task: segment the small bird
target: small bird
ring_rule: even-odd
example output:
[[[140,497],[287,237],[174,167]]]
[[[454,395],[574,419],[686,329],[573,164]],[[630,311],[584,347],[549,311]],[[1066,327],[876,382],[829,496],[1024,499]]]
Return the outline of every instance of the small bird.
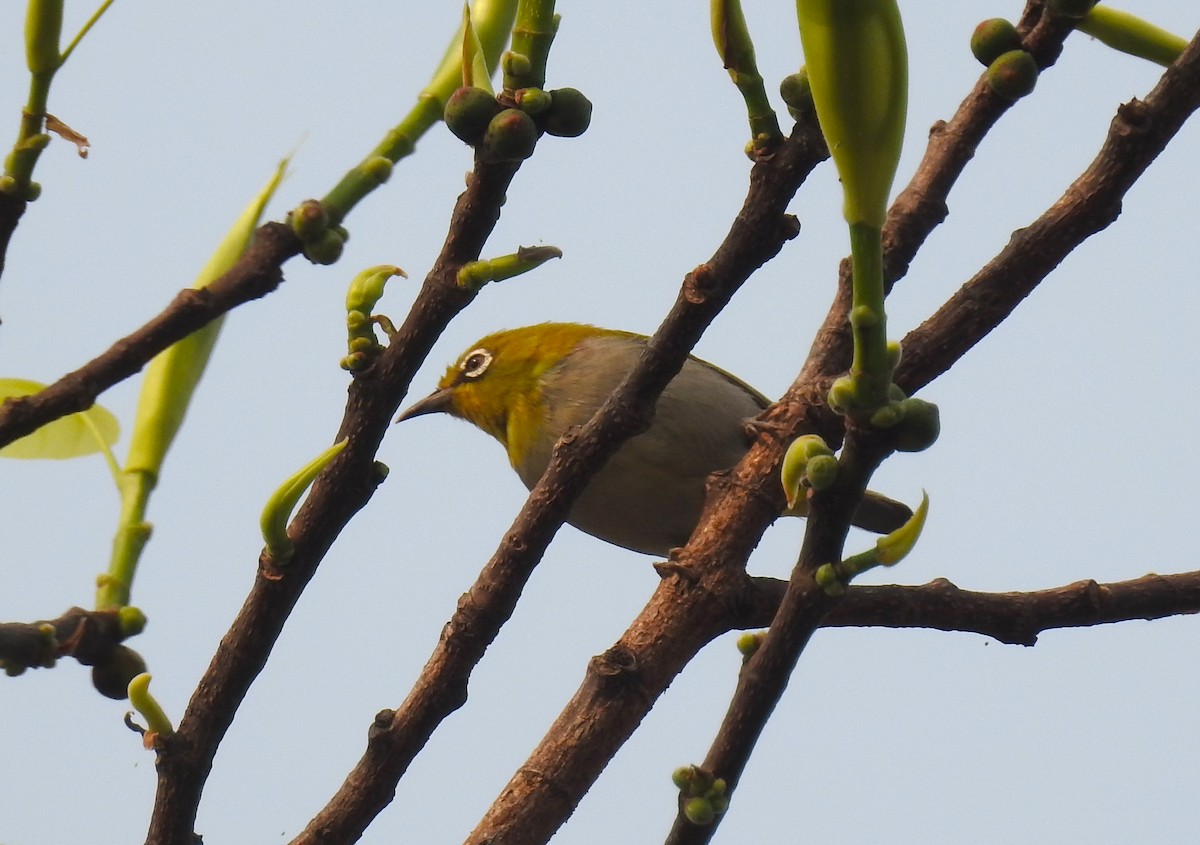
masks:
[[[708,475],[734,466],[748,450],[752,439],[748,423],[770,404],[766,397],[730,373],[690,355],[682,369],[661,394],[650,429],[626,441],[589,483],[572,508],[567,521],[587,533],[618,546],[660,557],[687,542],[702,513]],[[476,343],[446,370],[435,391],[403,412],[397,422],[430,413],[445,413],[466,420],[498,440],[506,449],[511,464],[526,487],[532,489],[547,468],[556,442],[569,427],[586,423],[635,364],[648,339],[643,335],[573,323],[547,323],[491,333]],[[906,505],[869,492],[854,516],[855,525],[885,534],[901,526],[912,513]]]

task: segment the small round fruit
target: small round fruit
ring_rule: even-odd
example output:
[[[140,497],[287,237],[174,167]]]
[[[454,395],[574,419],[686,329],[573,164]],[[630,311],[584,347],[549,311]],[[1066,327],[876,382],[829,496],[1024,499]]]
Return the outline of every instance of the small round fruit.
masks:
[[[532,118],[524,112],[517,109],[504,109],[489,122],[483,138],[482,149],[491,159],[499,161],[521,161],[532,155],[538,136],[538,130]]]
[[[443,114],[447,126],[453,134],[465,143],[474,146],[482,140],[490,121],[501,111],[501,107],[493,95],[483,89],[471,86],[463,86],[454,91],[448,99]]]
[[[1023,50],[1011,50],[1000,55],[989,65],[986,75],[989,86],[997,96],[1014,101],[1029,94],[1034,90],[1039,72],[1035,61],[1029,53]]]
[[[970,47],[973,54],[980,63],[987,66],[1004,53],[1021,48],[1021,39],[1014,25],[1008,20],[1001,18],[993,18],[984,21],[977,25],[972,34],[970,41]]]
[[[551,90],[551,105],[544,118],[544,128],[547,133],[560,137],[576,137],[584,133],[590,124],[593,106],[590,100],[574,87]]]

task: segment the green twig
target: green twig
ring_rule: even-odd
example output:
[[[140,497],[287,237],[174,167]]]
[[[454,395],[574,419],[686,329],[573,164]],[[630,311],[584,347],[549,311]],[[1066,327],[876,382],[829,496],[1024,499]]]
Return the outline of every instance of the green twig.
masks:
[[[386,134],[382,141],[321,200],[331,227],[340,224],[351,210],[369,193],[388,180],[392,165],[414,152],[416,143],[442,116],[445,104],[451,93],[462,84],[462,71],[464,28],[460,26],[441,63],[427,87],[420,92],[416,103],[404,118]],[[512,28],[517,6],[516,0],[476,0],[471,7],[470,20],[482,50],[488,74],[494,73],[504,44]]]
[[[555,0],[520,0],[512,33],[512,45],[511,52],[503,67],[504,74],[503,85],[505,93],[511,97],[517,90],[525,88],[544,88],[548,55],[559,24],[559,17],[554,12]]]
[[[762,77],[757,68],[754,48],[739,0],[710,0],[710,18],[713,40],[723,64],[744,100],[751,129],[751,152],[768,148],[780,142],[783,136],[776,115],[769,102]]]
[[[94,12],[75,37],[62,52],[59,63],[60,67],[65,62],[77,46],[105,12],[116,0],[104,0],[101,6]]]
[[[1099,5],[1092,8],[1076,27],[1114,49],[1166,66],[1173,63],[1187,46],[1187,40],[1171,33],[1129,13]]]

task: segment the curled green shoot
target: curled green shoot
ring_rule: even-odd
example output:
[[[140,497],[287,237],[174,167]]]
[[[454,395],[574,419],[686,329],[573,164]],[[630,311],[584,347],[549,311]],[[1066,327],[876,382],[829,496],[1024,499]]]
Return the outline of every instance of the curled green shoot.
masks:
[[[269,498],[265,505],[260,518],[260,526],[267,552],[276,564],[286,562],[294,552],[294,545],[287,533],[287,524],[295,507],[304,493],[320,473],[346,447],[349,438],[337,442],[323,451],[312,460],[283,482]]]

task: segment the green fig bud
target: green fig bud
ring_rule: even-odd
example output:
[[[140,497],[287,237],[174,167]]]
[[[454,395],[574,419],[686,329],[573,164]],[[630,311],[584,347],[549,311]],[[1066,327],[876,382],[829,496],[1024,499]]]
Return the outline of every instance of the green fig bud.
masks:
[[[805,474],[809,486],[813,489],[818,491],[827,489],[835,482],[838,471],[838,459],[830,455],[822,455],[811,458],[807,464]]]
[[[313,264],[329,265],[335,263],[340,257],[344,248],[345,240],[343,236],[334,229],[327,229],[316,239],[305,244],[303,248],[303,253]]]
[[[501,58],[501,66],[504,74],[510,76],[518,77],[528,75],[532,70],[532,63],[528,56],[511,51],[506,51]]]
[[[976,59],[985,66],[989,66],[997,58],[1004,53],[1021,48],[1021,39],[1014,25],[1008,20],[1001,18],[991,18],[978,24],[971,35],[970,48]]]
[[[1077,19],[1085,17],[1092,7],[1096,5],[1097,0],[1051,0],[1048,4],[1051,11],[1064,17]]]
[[[551,106],[544,118],[544,127],[546,132],[557,137],[577,137],[585,132],[590,124],[592,109],[592,102],[576,88],[562,88],[550,91]]]
[[[841,376],[834,381],[828,393],[828,402],[832,410],[836,413],[843,415],[859,405],[859,390],[857,382],[849,376]]]
[[[746,658],[753,656],[761,645],[764,634],[759,632],[744,632],[737,637],[736,644],[737,650]]]
[[[885,429],[894,427],[902,422],[904,418],[904,411],[903,400],[893,401],[875,411],[870,420],[871,424],[877,428]]]
[[[672,782],[680,790],[688,790],[691,785],[694,767],[689,765],[676,768],[672,774]]]
[[[803,115],[814,113],[811,85],[806,68],[802,67],[797,73],[786,76],[780,83],[780,93],[793,119],[799,120]]]
[[[306,243],[318,237],[322,232],[328,228],[328,216],[320,201],[310,199],[303,202],[289,214],[290,220],[293,231],[300,240]]]
[[[703,797],[693,797],[684,804],[684,814],[690,823],[700,826],[705,826],[712,823],[716,814],[711,802]]]
[[[31,181],[28,186],[25,196],[26,201],[31,202],[36,201],[40,196],[43,188],[39,182]]]
[[[381,185],[387,182],[391,175],[393,168],[393,162],[385,156],[370,156],[361,166],[361,170]]]
[[[482,140],[489,123],[502,109],[492,94],[483,89],[471,86],[463,86],[454,91],[448,99],[443,114],[446,125],[454,135],[465,143],[475,146]]]
[[[1002,98],[1014,101],[1031,93],[1035,86],[1039,71],[1035,61],[1030,53],[1017,49],[1003,53],[990,64],[986,73],[987,81],[993,93]]]
[[[936,405],[917,398],[909,398],[898,404],[904,409],[904,417],[897,431],[896,449],[905,452],[916,452],[929,448],[936,440],[940,432],[940,414]]]
[[[499,161],[521,161],[532,155],[537,140],[538,130],[531,117],[518,109],[504,109],[489,122],[483,140],[482,150],[492,159]]]
[[[551,95],[539,88],[525,88],[515,91],[514,100],[519,108],[526,113],[534,116],[545,112],[552,104]]]
[[[125,637],[130,637],[141,633],[147,623],[147,619],[143,611],[136,607],[127,605],[118,609],[118,623],[121,634]]]

